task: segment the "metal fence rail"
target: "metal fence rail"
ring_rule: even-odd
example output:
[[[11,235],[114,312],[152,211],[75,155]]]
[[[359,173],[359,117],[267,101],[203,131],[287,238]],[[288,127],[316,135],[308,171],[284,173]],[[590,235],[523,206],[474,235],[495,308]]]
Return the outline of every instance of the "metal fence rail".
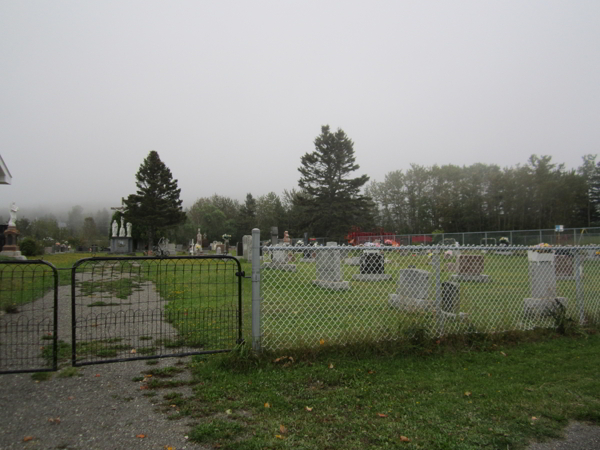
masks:
[[[260,319],[260,343],[263,349],[271,350],[302,346],[318,346],[325,343],[344,344],[355,342],[393,340],[409,337],[422,330],[433,336],[452,333],[481,332],[496,332],[558,326],[566,320],[599,322],[600,314],[600,247],[561,247],[532,249],[525,247],[478,247],[432,246],[366,248],[343,246],[321,247],[296,247],[273,246],[262,248],[259,279]]]
[[[11,373],[49,371],[57,369],[57,312],[58,290],[58,271],[52,264],[42,261],[0,261],[0,373]]]
[[[148,257],[106,258],[89,258],[78,261],[72,269],[72,362],[74,366],[120,361],[228,351],[242,340],[242,324],[241,265],[235,258],[227,256],[201,256],[160,258]]]

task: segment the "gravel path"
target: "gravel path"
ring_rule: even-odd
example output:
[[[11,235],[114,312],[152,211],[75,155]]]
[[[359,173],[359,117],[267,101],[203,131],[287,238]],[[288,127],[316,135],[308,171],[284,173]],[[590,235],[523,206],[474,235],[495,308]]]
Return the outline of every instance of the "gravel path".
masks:
[[[190,428],[188,419],[168,420],[165,413],[159,411],[158,403],[162,403],[164,393],[177,391],[189,396],[189,387],[156,391],[157,395],[153,397],[143,396],[150,391],[140,389],[141,383],[132,381],[150,368],[157,368],[173,365],[178,359],[160,359],[158,365],[148,366],[145,361],[137,361],[89,366],[79,369],[80,376],[61,378],[56,374],[49,381],[35,382],[30,374],[16,374],[0,375],[0,404],[3,410],[0,432],[0,449],[97,449],[101,450],[118,449],[162,449],[170,447],[177,449],[201,449],[206,448],[189,442],[185,437]],[[185,372],[181,377],[190,377]]]
[[[131,449],[207,449],[189,441],[186,436],[193,424],[190,419],[170,420],[162,410],[164,393],[177,391],[186,396],[192,394],[189,387],[154,391],[156,396],[148,396],[149,390],[140,389],[143,384],[131,380],[151,370],[186,362],[188,358],[166,358],[158,360],[158,364],[149,366],[146,361],[132,361],[83,367],[78,369],[78,376],[62,378],[56,372],[49,381],[35,382],[31,374],[14,374],[0,375],[0,406],[2,410],[2,424],[0,428],[0,449],[84,449],[88,450]],[[600,427],[574,422],[565,431],[565,439],[531,444],[527,450],[591,450],[600,449]],[[59,336],[66,337],[65,341],[70,341],[70,314],[63,313],[70,310],[70,286],[59,288],[59,309],[62,313],[59,322]],[[22,350],[35,346],[36,354],[39,350],[39,341],[25,344]],[[40,307],[33,310],[47,314],[52,308]],[[188,370],[173,378],[185,379],[190,376]],[[155,307],[154,300],[147,305]],[[140,332],[133,335],[138,336],[144,333]],[[47,302],[46,298],[39,301]]]

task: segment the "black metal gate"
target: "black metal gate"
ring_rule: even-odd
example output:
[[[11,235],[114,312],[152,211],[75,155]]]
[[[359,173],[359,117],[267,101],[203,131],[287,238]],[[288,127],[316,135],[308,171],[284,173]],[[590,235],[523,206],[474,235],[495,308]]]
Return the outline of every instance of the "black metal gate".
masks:
[[[43,261],[14,260],[4,261],[0,262],[0,373],[10,373],[52,371],[57,370],[58,271],[51,263]]]
[[[89,258],[80,260],[73,266],[71,283],[72,295],[72,362],[74,366],[122,361],[229,351],[237,344],[242,342],[242,279],[244,275],[238,260],[232,256],[158,257]]]

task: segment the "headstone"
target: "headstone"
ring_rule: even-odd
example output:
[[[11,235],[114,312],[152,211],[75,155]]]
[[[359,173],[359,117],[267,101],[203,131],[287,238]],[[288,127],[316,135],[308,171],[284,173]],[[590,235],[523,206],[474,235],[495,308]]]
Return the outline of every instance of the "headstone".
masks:
[[[252,257],[252,236],[250,235],[244,235],[242,238],[243,251],[242,255],[247,261],[251,261]]]
[[[551,262],[543,262],[539,263],[529,263],[529,273],[531,289],[531,296],[534,298],[543,298],[550,299],[556,297],[557,293],[556,275],[554,267]]]
[[[524,313],[526,319],[535,320],[546,318],[552,318],[562,307],[566,308],[568,301],[565,297],[558,297],[557,286],[557,277],[555,265],[555,255],[551,253],[542,253],[529,251],[529,272],[531,291],[531,298],[524,299]]]
[[[556,276],[558,280],[570,280],[574,279],[574,256],[570,255],[558,255],[558,253],[555,257],[555,268]]]
[[[239,241],[236,246],[236,254],[238,257],[242,257],[244,253],[244,251],[243,242]]]
[[[278,227],[271,227],[271,245],[278,245],[279,242],[278,237]]]
[[[460,255],[458,258],[458,273],[451,276],[451,280],[479,282],[489,282],[490,280],[488,275],[483,274],[484,266],[484,255]]]
[[[425,270],[408,268],[400,270],[395,294],[390,294],[388,302],[390,306],[405,311],[412,312],[432,308],[432,303],[429,299],[430,277],[430,272]]]
[[[222,245],[217,245],[216,248],[216,255],[221,255],[223,250],[223,249]]]
[[[313,281],[313,284],[325,288],[336,290],[345,290],[350,288],[349,282],[343,281],[341,266],[341,254],[336,242],[328,242],[326,247],[320,248],[316,251],[316,271],[317,279]]]
[[[459,313],[460,305],[460,287],[459,283],[453,282],[441,282],[441,307],[442,311],[455,314]]]
[[[271,256],[271,262],[267,262],[263,263],[262,268],[267,269],[272,269],[291,272],[296,272],[296,265],[292,264],[289,264],[289,260],[288,256],[290,252],[290,247],[281,245],[282,246],[272,246],[265,249]]]
[[[288,231],[284,231],[284,234],[283,243],[289,245],[291,243],[291,239],[290,239]]]
[[[360,274],[353,275],[353,279],[359,281],[384,281],[390,279],[392,275],[384,274],[384,255],[378,250],[365,250],[360,257]]]

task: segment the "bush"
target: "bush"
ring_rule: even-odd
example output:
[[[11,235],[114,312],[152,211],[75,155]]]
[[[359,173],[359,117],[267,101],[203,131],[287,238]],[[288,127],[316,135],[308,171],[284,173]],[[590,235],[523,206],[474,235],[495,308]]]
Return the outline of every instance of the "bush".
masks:
[[[32,238],[26,238],[21,241],[19,246],[20,250],[23,255],[28,257],[42,254],[44,253],[44,249],[42,245]]]

